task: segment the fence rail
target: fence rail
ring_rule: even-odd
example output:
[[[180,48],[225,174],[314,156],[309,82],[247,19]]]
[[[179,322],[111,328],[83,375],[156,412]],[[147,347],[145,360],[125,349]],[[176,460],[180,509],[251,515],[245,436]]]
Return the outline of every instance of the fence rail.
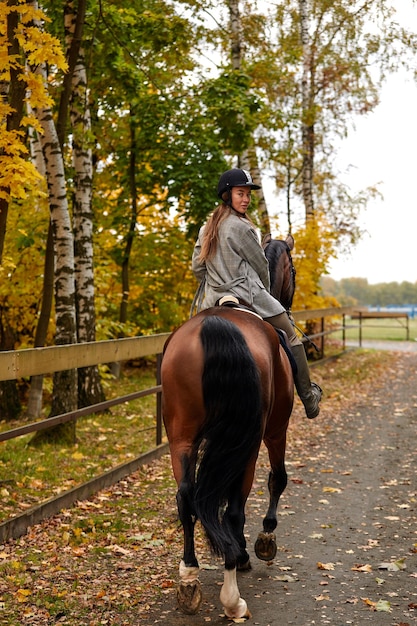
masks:
[[[90,497],[93,493],[121,479],[134,471],[142,464],[160,456],[167,451],[167,444],[162,443],[160,364],[163,346],[170,333],[79,344],[28,349],[0,353],[0,381],[11,380],[34,375],[43,375],[66,370],[157,355],[156,386],[69,413],[42,420],[0,433],[0,442],[14,438],[101,411],[118,404],[124,403],[145,395],[157,394],[156,439],[156,447],[147,453],[115,468],[54,498],[40,504],[0,524],[0,543],[12,537],[16,538],[25,533],[30,525],[59,512],[61,508],[72,505],[76,501]],[[334,307],[334,308],[298,311],[293,312],[294,322],[315,321],[320,323],[321,330],[310,337],[320,340],[320,353],[323,358],[325,351],[325,337],[342,330],[342,349],[345,349],[346,316],[355,314],[356,307]],[[335,318],[342,318],[341,326],[335,323]],[[326,328],[325,320],[331,319],[330,325]]]

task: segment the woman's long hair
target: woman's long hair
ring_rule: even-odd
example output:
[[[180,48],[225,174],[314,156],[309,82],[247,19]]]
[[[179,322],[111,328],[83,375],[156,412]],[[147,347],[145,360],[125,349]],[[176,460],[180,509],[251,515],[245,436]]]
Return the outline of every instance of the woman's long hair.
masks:
[[[230,192],[225,192],[223,195],[223,202],[213,211],[204,228],[204,234],[200,254],[198,258],[198,262],[204,262],[212,258],[216,252],[218,243],[219,228],[221,224],[229,215],[233,213],[239,217],[243,217],[252,223],[253,223],[249,216],[245,214],[244,216],[236,212],[230,204],[226,203],[231,201],[229,200]]]
[[[219,228],[221,223],[232,213],[232,208],[223,202],[213,211],[204,228],[204,234],[200,254],[198,258],[199,262],[203,262],[213,257],[217,249]]]

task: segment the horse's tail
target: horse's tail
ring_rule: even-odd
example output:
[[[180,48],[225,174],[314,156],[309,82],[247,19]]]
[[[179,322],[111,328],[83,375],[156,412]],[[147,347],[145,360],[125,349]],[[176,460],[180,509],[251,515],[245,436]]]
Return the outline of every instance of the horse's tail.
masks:
[[[236,325],[219,316],[210,316],[203,320],[200,336],[204,353],[204,365],[202,381],[206,418],[196,445],[199,447],[199,458],[194,495],[195,513],[202,523],[213,551],[218,554],[224,556],[226,552],[237,556],[240,550],[229,524],[227,516],[222,516],[221,511],[232,495],[239,498],[247,465],[259,448],[262,438],[262,405],[260,377],[256,364],[243,335]]]

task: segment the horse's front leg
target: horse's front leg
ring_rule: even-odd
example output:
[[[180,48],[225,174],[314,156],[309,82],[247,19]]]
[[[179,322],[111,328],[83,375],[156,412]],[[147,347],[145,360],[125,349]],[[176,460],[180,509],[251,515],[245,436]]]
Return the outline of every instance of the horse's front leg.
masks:
[[[269,497],[269,505],[266,515],[263,520],[263,532],[259,533],[258,537],[255,543],[255,554],[260,560],[269,561],[273,560],[276,555],[277,550],[276,539],[274,531],[277,526],[277,510],[279,499],[286,487],[287,483],[287,475],[283,460],[279,466],[271,470],[268,481]]]
[[[184,479],[180,485],[177,494],[177,504],[179,517],[183,527],[184,546],[183,557],[180,564],[179,571],[179,584],[177,590],[177,601],[180,609],[187,614],[196,614],[200,607],[202,599],[201,585],[199,579],[199,565],[195,553],[194,533],[195,521],[195,516],[192,505],[192,492],[193,486],[190,480]]]

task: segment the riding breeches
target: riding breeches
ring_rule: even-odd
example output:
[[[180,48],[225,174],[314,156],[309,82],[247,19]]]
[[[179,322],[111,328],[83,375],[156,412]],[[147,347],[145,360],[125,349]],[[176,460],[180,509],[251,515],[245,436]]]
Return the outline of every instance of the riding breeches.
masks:
[[[289,316],[287,312],[282,312],[284,313],[268,318],[264,318],[266,321],[276,328],[284,331],[288,338],[289,343],[291,347],[298,345],[302,345],[301,340],[297,336],[295,332],[295,328],[291,322]]]

